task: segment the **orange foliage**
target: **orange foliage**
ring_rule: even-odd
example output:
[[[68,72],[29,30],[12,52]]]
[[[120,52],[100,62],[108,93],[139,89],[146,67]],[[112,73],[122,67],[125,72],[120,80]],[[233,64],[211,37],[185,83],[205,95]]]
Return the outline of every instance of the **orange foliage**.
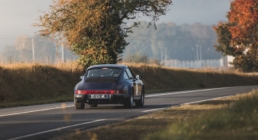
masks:
[[[256,0],[236,0],[231,3],[231,10],[228,14],[228,18],[230,23],[236,23],[236,26],[231,26],[229,29],[230,33],[231,32],[233,40],[237,38],[243,38],[251,36],[253,36],[249,34],[253,32],[252,31],[256,26],[258,22],[258,1]]]
[[[233,63],[234,67],[241,70],[248,72],[253,71],[258,71],[258,14],[258,0],[232,0],[230,11],[227,16],[229,21],[228,23],[220,23],[218,26],[214,28],[218,35],[218,42],[219,44],[215,46],[217,50],[222,52],[227,55],[231,55],[235,57]]]

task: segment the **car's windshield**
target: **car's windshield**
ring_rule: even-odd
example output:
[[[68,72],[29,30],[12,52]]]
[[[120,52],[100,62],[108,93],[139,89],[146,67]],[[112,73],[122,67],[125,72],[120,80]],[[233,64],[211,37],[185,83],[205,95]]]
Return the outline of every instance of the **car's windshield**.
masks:
[[[87,77],[119,77],[120,73],[121,73],[121,69],[119,68],[108,68],[104,67],[106,68],[99,68],[89,69],[87,72]]]

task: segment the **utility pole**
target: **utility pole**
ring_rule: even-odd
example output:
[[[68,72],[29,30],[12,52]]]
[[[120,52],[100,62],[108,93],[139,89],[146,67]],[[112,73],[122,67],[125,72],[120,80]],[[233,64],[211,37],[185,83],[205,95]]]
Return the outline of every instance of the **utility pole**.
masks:
[[[198,44],[196,44],[196,48],[197,58],[197,62],[198,60]]]
[[[199,55],[200,59],[200,67],[202,67],[202,54],[201,47],[203,46],[199,45],[200,49],[200,55],[199,53],[200,57]]]
[[[200,44],[199,48],[200,46],[200,60],[202,60],[202,46]]]
[[[62,51],[61,49],[62,53],[62,61],[64,64],[64,47],[63,43],[61,47]]]
[[[165,53],[164,51],[165,55],[164,53],[165,56],[164,61],[165,59],[164,64],[166,67],[167,65],[167,60],[168,62],[167,57],[167,48],[165,46],[164,49]]]
[[[34,43],[34,39],[32,37],[32,61],[35,62],[35,52]]]
[[[163,54],[164,50],[163,52],[163,47],[161,47],[161,56],[160,60],[163,61]]]
[[[168,60],[167,49],[165,46],[165,60]]]

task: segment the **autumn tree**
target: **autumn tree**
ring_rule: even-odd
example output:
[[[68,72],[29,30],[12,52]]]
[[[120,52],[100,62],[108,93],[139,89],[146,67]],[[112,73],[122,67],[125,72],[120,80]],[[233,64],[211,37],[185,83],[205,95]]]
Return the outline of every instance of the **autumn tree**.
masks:
[[[233,64],[235,68],[240,69],[244,71],[258,71],[258,0],[235,0],[231,2],[231,7],[229,11],[227,17],[229,22],[220,23],[214,28],[218,36],[218,44],[215,46],[217,50],[221,52],[225,55],[230,55],[234,56]]]
[[[49,11],[39,18],[39,22],[35,25],[42,27],[41,34],[51,36],[56,39],[71,46],[71,50],[78,54],[80,63],[86,66],[102,63],[116,63],[120,58],[119,56],[128,44],[125,40],[127,33],[132,31],[132,28],[138,26],[140,22],[134,22],[131,26],[127,23],[141,16],[145,16],[150,17],[150,24],[156,25],[156,23],[160,16],[165,14],[168,9],[169,4],[171,4],[171,0],[55,0]]]

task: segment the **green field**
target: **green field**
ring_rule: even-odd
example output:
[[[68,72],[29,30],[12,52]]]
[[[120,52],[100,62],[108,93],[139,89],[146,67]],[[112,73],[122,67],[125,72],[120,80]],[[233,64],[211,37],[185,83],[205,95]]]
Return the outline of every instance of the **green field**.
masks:
[[[75,63],[65,63],[63,64],[50,65],[36,64],[16,64],[0,65],[0,107],[6,107],[27,105],[49,103],[67,101],[73,101],[73,90],[75,85],[80,81],[79,77],[84,74],[85,69]],[[258,85],[258,75],[238,73],[236,72],[218,72],[210,70],[197,70],[175,69],[152,65],[138,64],[130,64],[134,74],[138,74],[142,75],[147,94],[156,92],[173,91],[193,89],[208,88],[232,86],[249,85]]]

